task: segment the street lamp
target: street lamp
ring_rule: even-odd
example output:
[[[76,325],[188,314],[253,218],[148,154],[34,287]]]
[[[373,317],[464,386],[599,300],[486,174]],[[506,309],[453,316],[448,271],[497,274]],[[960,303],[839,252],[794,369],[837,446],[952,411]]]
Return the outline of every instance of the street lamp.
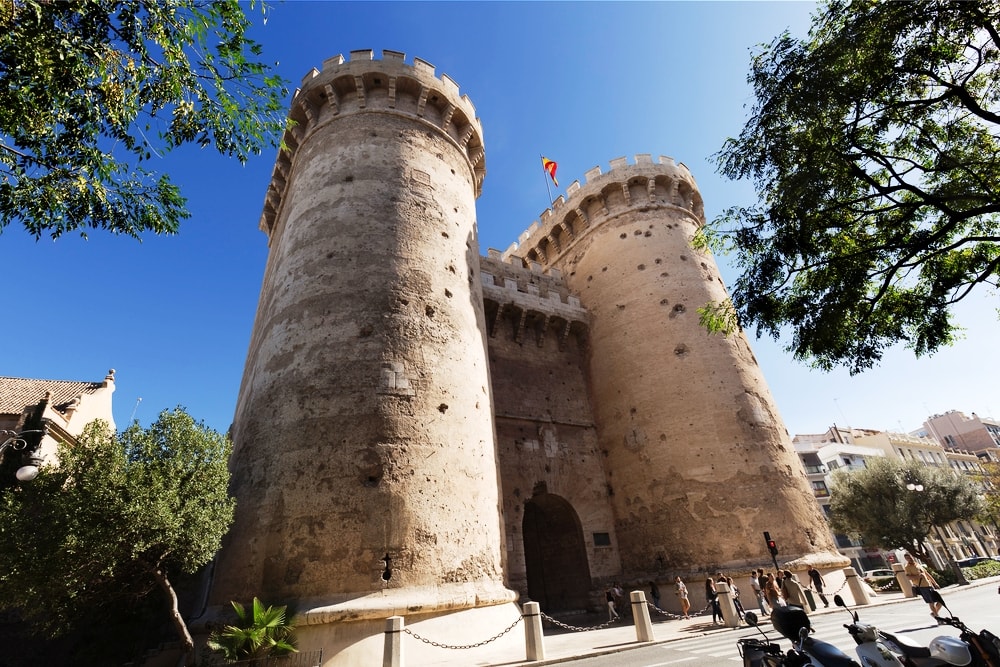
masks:
[[[37,433],[45,435],[46,429],[18,431],[0,429],[0,439],[4,439],[0,445],[0,460],[2,460],[4,453],[9,449],[19,452],[25,452],[28,448],[28,442],[23,436]],[[38,474],[41,460],[32,449],[32,454],[25,465],[20,466],[14,475],[20,481],[32,481]]]

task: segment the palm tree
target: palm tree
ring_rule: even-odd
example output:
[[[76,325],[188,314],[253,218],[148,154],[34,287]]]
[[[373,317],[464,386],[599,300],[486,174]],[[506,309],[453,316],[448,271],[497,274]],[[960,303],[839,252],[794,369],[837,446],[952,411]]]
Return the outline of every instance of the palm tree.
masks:
[[[251,613],[236,601],[231,603],[237,615],[237,624],[227,625],[220,631],[212,633],[208,641],[208,647],[221,655],[228,663],[243,660],[286,655],[297,651],[292,635],[293,625],[286,621],[286,607],[265,606],[254,596]]]

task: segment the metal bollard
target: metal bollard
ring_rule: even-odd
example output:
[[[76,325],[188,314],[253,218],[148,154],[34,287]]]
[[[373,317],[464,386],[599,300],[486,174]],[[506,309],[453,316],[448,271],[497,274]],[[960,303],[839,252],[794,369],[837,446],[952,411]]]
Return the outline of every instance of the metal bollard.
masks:
[[[645,597],[645,592],[641,590],[630,592],[632,612],[636,630],[637,641],[642,642],[650,642],[654,640],[648,606]]]
[[[404,626],[404,618],[400,616],[394,616],[386,619],[386,625],[384,642],[383,663],[383,667],[403,667],[402,635]]]
[[[526,661],[540,661],[545,659],[545,655],[542,626],[542,620],[540,612],[540,605],[536,602],[526,602],[523,607],[522,616],[524,623],[525,630],[526,656]]]
[[[865,589],[862,581],[858,576],[853,567],[848,567],[843,570],[847,580],[848,586],[854,598],[855,606],[870,604],[870,597]]]

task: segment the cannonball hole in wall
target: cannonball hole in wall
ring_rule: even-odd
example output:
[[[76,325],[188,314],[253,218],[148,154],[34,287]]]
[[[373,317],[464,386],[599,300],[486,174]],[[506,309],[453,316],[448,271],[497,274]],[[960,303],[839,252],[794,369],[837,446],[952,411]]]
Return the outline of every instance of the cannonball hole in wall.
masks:
[[[445,295],[447,298],[451,298],[453,295],[451,291],[447,289],[445,289]]]
[[[642,271],[646,269],[645,264],[640,264],[637,266],[637,270]]]
[[[623,233],[620,234],[620,239],[624,239],[627,238],[627,234],[623,232]]]
[[[425,305],[425,313],[427,317],[432,318],[434,317],[435,311],[433,307],[429,305]]]
[[[442,230],[441,234],[443,238],[450,238],[447,232],[443,231]]]

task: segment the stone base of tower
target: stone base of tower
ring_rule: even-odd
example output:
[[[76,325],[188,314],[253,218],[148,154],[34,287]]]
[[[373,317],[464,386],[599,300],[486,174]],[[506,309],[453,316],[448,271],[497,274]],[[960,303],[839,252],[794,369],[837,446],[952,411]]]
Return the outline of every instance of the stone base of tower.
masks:
[[[394,616],[403,616],[406,632],[402,633],[402,651],[406,667],[446,664],[477,664],[483,656],[495,655],[498,650],[506,654],[524,655],[524,632],[520,625],[521,610],[515,603],[516,593],[501,586],[484,582],[449,584],[440,586],[391,589],[332,605],[300,609],[295,616],[297,646],[302,651],[323,650],[323,667],[368,667],[382,664],[386,635],[387,618]],[[452,646],[465,646],[485,641],[502,634],[499,638],[483,646],[468,649],[446,648]]]

